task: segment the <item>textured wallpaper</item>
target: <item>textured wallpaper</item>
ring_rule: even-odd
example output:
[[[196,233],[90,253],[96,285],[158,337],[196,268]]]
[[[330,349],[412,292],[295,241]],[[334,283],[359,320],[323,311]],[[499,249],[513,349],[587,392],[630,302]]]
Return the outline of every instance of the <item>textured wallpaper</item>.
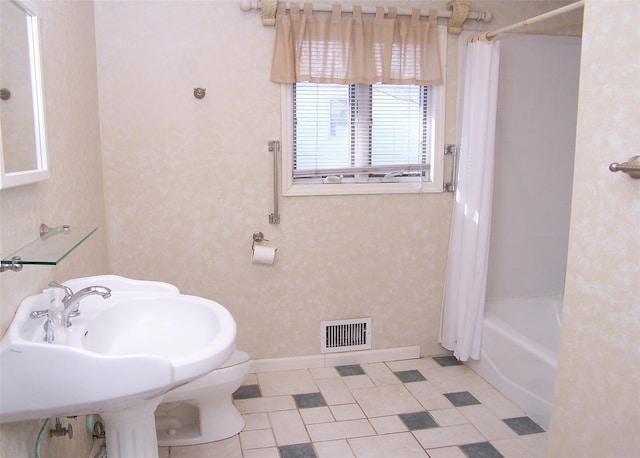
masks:
[[[23,299],[44,289],[50,280],[63,281],[70,278],[105,273],[107,269],[106,232],[104,213],[95,55],[94,11],[92,2],[47,2],[37,2],[41,26],[42,54],[49,157],[51,178],[44,182],[0,191],[0,251],[3,257],[36,239],[41,222],[55,227],[66,223],[72,226],[99,226],[99,230],[56,267],[38,266],[25,266],[21,272],[3,272],[0,276],[0,333],[4,334],[18,306]],[[32,456],[41,421],[0,424],[0,455],[10,457],[23,457]],[[63,420],[63,427],[72,422],[75,434],[71,442],[67,437],[50,439],[46,433],[41,446],[42,456],[53,457],[87,456],[91,446],[91,435],[86,433],[83,416],[72,420]],[[72,367],[60,369],[72,371]]]
[[[111,272],[138,278],[164,280],[175,284],[184,292],[217,300],[229,309],[238,322],[238,345],[257,359],[318,354],[320,321],[372,316],[374,349],[420,344],[424,355],[442,352],[437,339],[452,200],[452,194],[303,197],[280,198],[281,225],[269,225],[267,216],[272,210],[272,156],[267,150],[267,141],[280,138],[280,85],[268,82],[274,29],[260,25],[258,12],[245,13],[232,0],[212,2],[96,2],[96,27],[105,192]],[[446,141],[455,143],[456,69],[456,36],[451,36]],[[274,266],[258,266],[250,263],[251,235],[260,230],[278,250]],[[191,95],[195,87],[207,88],[206,97],[199,101]],[[540,2],[539,11],[548,6],[559,2]],[[488,3],[484,7],[501,9],[500,3]],[[503,24],[511,16],[498,14]]]
[[[111,272],[138,278],[163,280],[176,284],[183,292],[211,298],[229,309],[238,322],[238,345],[256,359],[319,354],[321,320],[373,317],[373,348],[421,345],[424,353],[440,352],[437,336],[452,195],[443,194],[419,195],[299,197],[280,198],[281,224],[267,224],[273,204],[272,154],[267,151],[268,140],[280,138],[280,85],[268,81],[274,29],[260,25],[258,14],[244,13],[235,2],[148,2],[96,3],[96,21],[104,171]],[[273,267],[250,263],[252,233],[260,230],[278,251]],[[195,87],[207,88],[205,98],[197,101],[192,94]]]
[[[640,31],[637,26],[640,19],[640,1],[614,2],[588,1],[585,15],[577,140],[570,237],[563,320],[558,369],[551,427],[550,456],[558,457],[571,456],[626,457],[640,456],[640,302],[639,289],[640,269],[640,180],[634,180],[623,174],[609,172],[608,165],[612,162],[622,162],[640,153],[640,93],[636,87],[640,77]]]

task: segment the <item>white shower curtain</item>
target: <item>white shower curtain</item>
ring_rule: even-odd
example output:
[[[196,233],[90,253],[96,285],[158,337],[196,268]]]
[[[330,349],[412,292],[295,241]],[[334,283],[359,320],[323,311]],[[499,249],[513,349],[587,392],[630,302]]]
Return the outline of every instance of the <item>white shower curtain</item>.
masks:
[[[461,52],[466,54],[466,58],[461,59],[461,76],[464,71],[464,90],[462,96],[462,107],[459,167],[448,258],[440,333],[440,343],[446,348],[453,351],[458,360],[479,359],[486,287],[490,234],[494,163],[494,150],[500,42],[475,41],[461,48]],[[464,35],[460,37],[461,43],[468,43]]]

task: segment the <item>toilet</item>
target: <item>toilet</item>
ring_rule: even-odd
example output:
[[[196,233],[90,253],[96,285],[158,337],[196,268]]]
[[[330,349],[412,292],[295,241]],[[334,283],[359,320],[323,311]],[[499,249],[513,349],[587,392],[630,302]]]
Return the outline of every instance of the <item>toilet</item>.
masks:
[[[218,368],[204,376],[172,390],[166,393],[155,414],[158,446],[178,446],[199,444],[221,440],[237,434],[242,430],[245,424],[243,417],[233,404],[232,394],[241,386],[250,371],[249,356],[246,352],[236,350],[228,360]]]

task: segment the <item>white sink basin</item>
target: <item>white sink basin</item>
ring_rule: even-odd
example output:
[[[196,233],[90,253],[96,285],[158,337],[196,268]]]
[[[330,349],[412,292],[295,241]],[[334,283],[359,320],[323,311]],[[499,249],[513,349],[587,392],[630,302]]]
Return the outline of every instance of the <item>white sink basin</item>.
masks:
[[[21,303],[14,319],[0,345],[0,422],[6,422],[64,416],[126,411],[129,404],[152,399],[159,402],[162,394],[174,387],[210,372],[227,360],[234,350],[236,327],[234,319],[227,310],[218,303],[198,297],[181,295],[176,287],[165,283],[137,281],[115,276],[102,276],[71,280],[64,283],[75,291],[87,286],[99,285],[112,289],[111,297],[88,296],[80,302],[80,316],[71,319],[73,324],[68,330],[68,345],[58,345],[44,342],[43,319],[29,318],[30,311],[48,308],[45,294],[30,296]]]
[[[174,372],[174,378],[181,380],[189,380],[212,370],[212,358],[219,362],[216,366],[226,361],[231,353],[226,351],[218,358],[213,357],[223,345],[227,346],[232,343],[235,336],[235,325],[231,316],[226,309],[214,302],[199,297],[182,295],[172,296],[167,295],[129,300],[123,300],[104,310],[82,328],[82,347],[92,352],[112,356],[141,355],[152,355],[171,361]]]

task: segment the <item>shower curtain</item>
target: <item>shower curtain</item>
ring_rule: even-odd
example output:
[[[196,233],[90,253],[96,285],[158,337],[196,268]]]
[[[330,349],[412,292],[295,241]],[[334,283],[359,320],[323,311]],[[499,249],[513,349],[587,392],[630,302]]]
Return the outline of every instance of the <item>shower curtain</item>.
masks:
[[[461,67],[460,74],[463,82],[460,151],[457,184],[449,249],[439,341],[443,347],[453,351],[457,359],[465,361],[470,358],[479,359],[487,277],[493,184],[494,150],[500,45],[498,41],[473,41],[467,45],[468,35],[463,34],[460,38]]]

